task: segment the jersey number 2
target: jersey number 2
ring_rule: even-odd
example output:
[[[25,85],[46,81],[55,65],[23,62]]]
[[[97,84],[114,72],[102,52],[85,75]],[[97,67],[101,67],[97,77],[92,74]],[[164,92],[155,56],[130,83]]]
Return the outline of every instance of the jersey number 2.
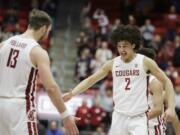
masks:
[[[125,85],[125,90],[130,90],[130,85],[129,87],[130,83],[130,78],[125,78],[126,86]]]
[[[13,49],[11,47],[10,53],[8,58],[7,67],[15,68],[17,63],[17,59],[19,55],[19,50]]]

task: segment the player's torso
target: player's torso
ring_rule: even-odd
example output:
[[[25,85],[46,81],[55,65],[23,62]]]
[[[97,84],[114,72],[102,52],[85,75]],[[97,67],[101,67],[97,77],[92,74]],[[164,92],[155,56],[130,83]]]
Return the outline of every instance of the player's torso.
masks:
[[[24,98],[26,95],[26,90],[28,87],[32,90],[34,86],[34,82],[36,75],[37,72],[35,68],[31,62],[30,56],[30,52],[32,48],[38,44],[35,40],[26,38],[22,38],[21,36],[15,36],[3,42],[3,46],[0,51],[0,97],[3,98],[7,98],[5,97],[12,98]]]
[[[144,70],[143,62],[144,56],[139,54],[137,54],[135,58],[130,62],[129,63],[125,63],[122,61],[120,56],[115,58],[113,64],[112,72],[113,76],[113,99],[115,103],[115,107],[114,108],[115,110],[128,115],[134,115],[142,113],[148,110],[147,102],[147,75],[145,71]]]

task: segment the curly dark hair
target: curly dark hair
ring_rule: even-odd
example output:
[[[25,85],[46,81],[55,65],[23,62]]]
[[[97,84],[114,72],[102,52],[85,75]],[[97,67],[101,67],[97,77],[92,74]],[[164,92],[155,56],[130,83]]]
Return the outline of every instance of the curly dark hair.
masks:
[[[134,50],[140,49],[138,48],[140,47],[142,40],[141,33],[138,28],[139,27],[128,25],[122,25],[118,27],[112,32],[111,38],[113,43],[117,45],[118,42],[123,41],[127,41],[131,43],[131,44],[135,44],[135,46]]]

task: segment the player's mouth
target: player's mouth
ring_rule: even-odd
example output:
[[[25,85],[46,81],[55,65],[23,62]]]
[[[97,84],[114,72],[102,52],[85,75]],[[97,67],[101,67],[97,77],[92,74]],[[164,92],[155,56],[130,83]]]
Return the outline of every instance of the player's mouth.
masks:
[[[125,57],[127,53],[125,52],[121,52],[121,56],[124,57]]]

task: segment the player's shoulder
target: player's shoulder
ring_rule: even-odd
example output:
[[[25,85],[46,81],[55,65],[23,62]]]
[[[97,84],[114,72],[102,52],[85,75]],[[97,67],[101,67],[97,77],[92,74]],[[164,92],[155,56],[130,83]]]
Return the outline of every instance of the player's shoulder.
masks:
[[[32,62],[36,67],[37,65],[37,63],[42,62],[49,62],[49,57],[47,51],[40,46],[34,46],[31,51],[30,53],[30,57]]]
[[[31,56],[34,57],[47,57],[48,55],[47,51],[40,46],[41,45],[37,45],[33,47],[30,53]]]

